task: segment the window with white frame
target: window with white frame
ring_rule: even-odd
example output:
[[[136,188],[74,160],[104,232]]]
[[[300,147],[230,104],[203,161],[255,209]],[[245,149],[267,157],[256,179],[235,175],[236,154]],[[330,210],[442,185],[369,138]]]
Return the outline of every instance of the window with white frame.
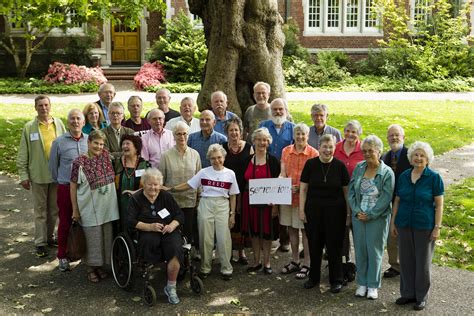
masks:
[[[416,28],[425,24],[428,20],[431,15],[431,10],[432,0],[410,0],[412,1],[411,10],[411,19],[413,23],[413,26]]]
[[[374,11],[374,0],[303,0],[304,16],[304,36],[323,35],[327,35],[331,36],[338,35],[350,36],[365,35],[374,35],[378,36],[382,33],[379,27],[379,21]]]
[[[56,8],[53,12],[64,14],[66,18],[66,22],[69,26],[64,30],[61,28],[53,28],[50,33],[50,36],[61,36],[65,34],[84,34],[85,32],[86,23],[82,22],[81,18],[78,15],[76,9],[70,9]],[[25,22],[19,22],[15,23],[12,23],[12,31],[16,33],[22,33],[25,25],[23,23]]]

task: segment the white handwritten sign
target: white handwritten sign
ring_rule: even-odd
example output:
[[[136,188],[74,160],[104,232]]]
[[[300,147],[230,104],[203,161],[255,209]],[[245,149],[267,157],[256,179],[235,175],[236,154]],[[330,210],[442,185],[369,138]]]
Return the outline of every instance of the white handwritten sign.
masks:
[[[291,205],[292,201],[292,183],[291,178],[266,178],[262,179],[249,179],[249,199],[250,205],[261,204],[290,205]]]

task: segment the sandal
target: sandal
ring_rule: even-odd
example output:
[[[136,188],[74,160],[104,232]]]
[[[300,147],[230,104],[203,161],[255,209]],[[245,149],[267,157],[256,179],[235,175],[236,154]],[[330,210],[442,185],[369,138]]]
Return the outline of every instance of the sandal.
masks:
[[[98,283],[100,280],[99,276],[97,274],[94,270],[91,270],[87,272],[87,276],[88,280],[92,283]]]
[[[248,263],[248,258],[244,256],[240,257],[239,258],[237,261],[239,264],[244,265],[248,265],[249,261]]]
[[[300,271],[300,263],[296,263],[293,261],[290,262],[290,263],[284,266],[281,272],[281,274],[290,274],[294,272]]]
[[[306,279],[304,278],[308,277],[310,271],[310,267],[303,265],[300,271],[296,274],[295,278],[298,279]]]
[[[95,273],[97,274],[100,279],[104,279],[108,277],[108,273],[102,269],[101,268],[97,268],[96,270],[95,268]]]

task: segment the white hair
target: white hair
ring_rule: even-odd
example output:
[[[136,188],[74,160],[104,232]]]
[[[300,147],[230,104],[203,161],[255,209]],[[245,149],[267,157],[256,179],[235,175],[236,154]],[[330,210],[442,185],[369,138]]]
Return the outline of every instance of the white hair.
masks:
[[[361,147],[365,145],[363,144],[367,144],[369,146],[374,148],[379,151],[379,154],[380,156],[383,151],[383,143],[380,138],[375,135],[368,135],[362,142]]]
[[[293,129],[293,137],[295,137],[295,136],[298,131],[302,132],[307,135],[309,134],[310,128],[306,124],[301,122],[301,123],[296,124]]]
[[[207,159],[210,159],[210,157],[213,153],[221,151],[219,152],[222,154],[223,158],[225,158],[227,153],[223,147],[222,145],[218,144],[213,144],[209,146],[206,156]]]
[[[428,165],[432,163],[434,159],[434,153],[432,148],[428,143],[420,141],[415,141],[409,148],[407,154],[409,162],[413,165],[413,155],[416,150],[422,150],[426,154],[428,162]]]
[[[163,183],[163,176],[161,172],[156,168],[149,168],[144,171],[142,178],[144,184],[151,178],[156,178],[161,186]]]
[[[185,123],[182,121],[178,121],[173,128],[172,133],[173,131],[173,135],[176,135],[177,131],[180,130],[185,130],[187,134],[189,131],[189,126]]]
[[[271,144],[273,140],[271,135],[268,129],[264,127],[256,129],[254,132],[253,132],[251,137],[252,143],[254,143],[256,138],[261,135],[262,136],[263,136],[268,140],[269,144]]]
[[[351,127],[356,129],[357,131],[358,136],[360,136],[362,133],[362,127],[359,121],[355,120],[351,120],[347,122],[344,128],[344,132],[347,128]]]
[[[402,126],[398,124],[392,124],[388,127],[387,132],[387,134],[389,130],[393,128],[398,128],[400,130],[401,134],[401,135],[405,136],[405,134],[404,130]]]

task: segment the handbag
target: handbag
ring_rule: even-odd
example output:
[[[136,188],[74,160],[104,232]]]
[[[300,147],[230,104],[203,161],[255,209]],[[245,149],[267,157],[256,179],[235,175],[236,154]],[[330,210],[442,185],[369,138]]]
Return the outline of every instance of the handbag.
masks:
[[[70,228],[67,243],[67,256],[70,261],[77,261],[81,259],[85,255],[86,251],[86,246],[85,235],[82,227],[77,221],[73,221]]]

